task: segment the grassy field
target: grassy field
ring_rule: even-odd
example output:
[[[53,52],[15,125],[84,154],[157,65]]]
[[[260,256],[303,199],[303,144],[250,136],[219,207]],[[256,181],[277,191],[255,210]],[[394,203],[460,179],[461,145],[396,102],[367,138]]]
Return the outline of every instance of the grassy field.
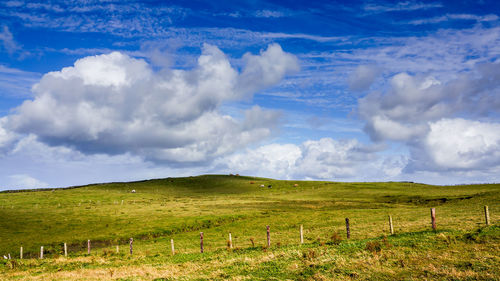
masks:
[[[376,280],[500,280],[500,184],[449,186],[434,186],[412,183],[346,183],[307,181],[286,181],[238,176],[212,176],[173,178],[135,182],[92,185],[76,188],[0,194],[0,256],[11,254],[12,260],[0,259],[0,280],[71,280],[75,279],[96,280],[110,279],[127,280],[327,280],[335,279]],[[431,231],[429,207],[436,207],[438,231]],[[352,239],[345,239],[345,217],[350,219]],[[483,205],[489,205],[491,225],[485,225]],[[199,232],[204,232],[205,253],[199,253]],[[271,226],[271,248],[266,247],[266,224]],[[395,235],[389,235],[388,214],[393,218]],[[128,254],[128,239],[134,237],[134,254]],[[304,226],[304,245],[299,242],[299,226]],[[228,232],[232,233],[234,248],[228,249]],[[176,255],[171,255],[170,238],[175,240]],[[63,257],[63,242],[68,244],[69,257]],[[45,246],[44,260],[37,259],[41,246]],[[86,250],[88,238],[92,244],[91,255]],[[18,259],[21,245],[24,251],[24,260]]]

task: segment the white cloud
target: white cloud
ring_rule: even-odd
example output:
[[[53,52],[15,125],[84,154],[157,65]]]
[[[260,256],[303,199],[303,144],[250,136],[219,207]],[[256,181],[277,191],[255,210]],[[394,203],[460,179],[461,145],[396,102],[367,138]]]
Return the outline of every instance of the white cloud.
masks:
[[[437,2],[431,3],[425,3],[413,1],[401,1],[403,2],[398,2],[394,4],[387,5],[379,4],[373,4],[369,3],[364,5],[364,10],[371,13],[393,12],[394,11],[407,11],[424,10],[443,7],[442,3]]]
[[[336,178],[355,178],[360,171],[359,168],[364,163],[375,161],[376,157],[375,154],[355,140],[338,141],[328,138],[324,138],[317,141],[307,141],[302,144],[302,156],[298,161],[296,174],[300,177],[329,179]]]
[[[413,20],[407,23],[414,25],[430,24],[434,24],[452,20],[471,20],[479,22],[483,22],[496,21],[498,20],[498,16],[493,14],[490,14],[482,16],[470,14],[447,14],[442,16],[422,19],[414,20]]]
[[[430,123],[430,130],[423,143],[424,147],[432,161],[441,168],[450,169],[468,170],[487,169],[500,166],[500,123],[492,123],[473,121],[458,118],[456,119],[443,119],[436,122]]]
[[[486,63],[475,66],[473,71],[462,73],[458,78],[443,82],[429,75],[411,75],[401,72],[390,79],[390,87],[385,93],[373,92],[359,100],[359,114],[366,121],[365,130],[374,141],[387,140],[401,142],[410,147],[411,160],[405,171],[410,174],[419,171],[443,171],[468,170],[468,177],[476,177],[478,172],[500,168],[500,124],[483,121],[490,119],[495,120],[500,109],[500,101],[498,97],[500,90],[500,63]],[[467,120],[462,117],[475,120]]]
[[[348,79],[348,83],[350,90],[355,91],[361,91],[368,90],[373,83],[376,78],[381,74],[381,70],[378,66],[374,65],[359,65],[350,75]]]
[[[285,15],[284,13],[279,11],[263,10],[258,10],[260,11],[256,11],[255,14],[256,17],[267,18],[277,18],[284,17]]]
[[[174,6],[170,7],[151,7],[142,3],[119,2],[110,3],[98,2],[81,3],[81,1],[73,2],[68,2],[61,6],[53,3],[37,2],[26,3],[8,2],[4,4],[9,9],[0,9],[0,14],[8,18],[18,18],[25,27],[37,27],[57,29],[62,31],[79,32],[103,32],[125,37],[144,36],[153,36],[164,33],[173,21],[183,18],[190,10]],[[114,16],[109,20],[103,20],[103,14],[107,16],[111,10]],[[62,13],[67,10],[71,13]]]
[[[390,81],[390,89],[384,94],[374,92],[359,100],[359,114],[366,122],[366,130],[374,140],[382,140],[415,141],[424,136],[429,130],[428,122],[433,122],[442,119],[462,115],[466,115],[479,117],[491,115],[500,109],[500,101],[496,97],[500,90],[500,63],[487,63],[476,66],[473,72],[462,73],[459,78],[443,83],[431,76],[421,75],[412,76],[405,73],[396,74]]]
[[[21,1],[8,1],[4,3],[6,4],[5,5],[8,7],[18,7],[23,5],[25,3]]]
[[[175,175],[193,175],[189,173],[201,173],[200,170],[191,168],[183,170],[170,169],[166,167],[156,166],[144,161],[141,157],[132,155],[128,153],[113,156],[102,154],[86,155],[65,146],[49,146],[37,140],[36,136],[30,135],[15,143],[14,148],[0,158],[0,189],[47,187],[44,185],[35,185],[29,186],[19,183],[22,177],[18,176],[14,177],[18,181],[13,181],[12,175],[26,175],[39,181],[49,183],[51,187],[59,187],[81,185],[98,182],[125,181],[137,180]]]
[[[16,134],[6,129],[7,117],[3,117],[1,118],[0,119],[0,155],[1,157],[1,153],[8,151],[12,148],[11,147],[16,140],[17,138]]]
[[[274,178],[295,179],[364,180],[381,180],[392,179],[400,175],[401,171],[406,164],[406,160],[396,157],[380,157],[376,154],[383,148],[379,146],[366,146],[354,139],[348,140],[336,140],[329,138],[323,138],[319,140],[308,140],[299,145],[293,144],[271,144],[258,147],[254,149],[248,149],[244,152],[228,156],[217,161],[219,168],[226,167],[227,171],[259,175]]]
[[[280,46],[277,44],[272,44],[265,51],[261,51],[260,55],[254,55],[247,53],[243,56],[243,60],[245,63],[245,67],[241,74],[238,87],[239,87],[245,92],[254,92],[270,86],[278,82],[287,74],[299,71],[299,66],[297,58],[293,54],[284,53]]]
[[[25,98],[31,96],[31,87],[40,80],[41,75],[37,73],[24,71],[7,67],[0,64],[0,90],[4,97],[12,97],[17,98],[21,97]]]
[[[294,177],[295,163],[301,155],[301,151],[299,147],[293,144],[270,144],[253,149],[248,149],[243,153],[235,154],[218,161],[220,166],[227,167],[229,171],[245,174],[264,176],[265,177],[289,179]]]
[[[288,73],[298,70],[298,63],[293,55],[284,52],[278,45],[272,44],[259,55],[244,55],[246,63],[241,74],[231,66],[226,56],[215,46],[205,45],[196,67],[190,70],[168,69],[153,71],[150,65],[143,60],[133,58],[118,52],[103,55],[86,57],[75,62],[74,66],[45,74],[37,85],[33,86],[34,99],[26,101],[9,116],[4,127],[22,134],[34,134],[41,141],[54,146],[66,145],[85,153],[96,153],[119,154],[127,152],[155,161],[182,164],[198,164],[203,163],[265,138],[271,134],[271,130],[277,123],[278,113],[262,109],[256,106],[245,111],[243,121],[227,115],[221,115],[218,110],[222,103],[250,97],[254,92],[276,84]]]
[[[31,175],[21,174],[17,174],[9,176],[9,180],[7,184],[2,188],[7,189],[24,189],[45,188],[50,186],[46,183],[30,176]]]
[[[3,48],[10,54],[12,54],[18,50],[20,49],[20,47],[18,43],[14,40],[13,34],[12,34],[7,26],[3,26],[1,31],[0,34],[0,40],[2,43]]]

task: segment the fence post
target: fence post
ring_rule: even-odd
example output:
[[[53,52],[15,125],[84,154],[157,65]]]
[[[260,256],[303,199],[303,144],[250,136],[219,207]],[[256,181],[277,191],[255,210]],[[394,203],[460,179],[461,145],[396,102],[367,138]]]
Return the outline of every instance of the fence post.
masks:
[[[485,219],[485,220],[487,227],[490,223],[489,209],[487,205],[485,207],[484,205]]]
[[[129,245],[130,243],[130,255],[134,254],[133,253],[133,238],[130,238]]]
[[[300,243],[303,244],[303,225],[300,225]]]
[[[270,226],[268,225],[266,226],[267,232],[267,247],[269,248],[271,246],[270,233]]]
[[[66,258],[67,256],[67,245],[68,244],[64,243],[64,254]]]
[[[203,237],[203,232],[200,232],[200,252],[202,253],[204,252]]]
[[[232,240],[232,236],[230,231],[229,234],[229,248],[232,249],[233,247]]]
[[[116,245],[116,252],[118,255],[119,251],[119,245]]]
[[[91,243],[90,240],[88,240],[87,245],[87,251],[90,256],[91,247]]]
[[[173,238],[172,240],[171,238],[171,247],[172,255],[175,255],[174,242]]]
[[[347,239],[350,239],[350,231],[349,218],[345,218],[346,228]]]
[[[431,218],[432,228],[435,232],[436,230],[436,217],[435,208],[431,208]]]
[[[43,246],[41,246],[40,253],[40,259],[43,259]]]
[[[20,250],[20,259],[23,259],[23,248],[21,245]]]
[[[392,236],[394,233],[393,226],[392,217],[393,216],[389,215],[389,219],[390,233]]]

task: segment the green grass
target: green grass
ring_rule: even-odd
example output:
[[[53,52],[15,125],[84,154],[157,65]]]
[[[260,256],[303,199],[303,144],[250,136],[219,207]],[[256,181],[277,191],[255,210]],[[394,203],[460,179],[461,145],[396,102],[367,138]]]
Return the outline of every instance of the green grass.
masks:
[[[162,179],[136,182],[92,185],[76,188],[10,193],[0,193],[0,255],[9,254],[17,259],[21,245],[24,249],[25,260],[0,260],[0,279],[90,279],[149,280],[160,277],[165,280],[244,279],[257,280],[404,279],[471,279],[500,280],[496,271],[500,266],[500,230],[498,226],[500,207],[500,184],[451,186],[434,186],[411,183],[344,183],[309,181],[283,181],[251,177],[210,175],[206,176]],[[430,230],[430,207],[436,207],[438,232]],[[483,205],[489,205],[492,226],[485,227]],[[266,224],[271,226],[272,248],[266,249]],[[199,254],[199,234],[202,230],[205,237],[205,253]],[[351,221],[351,240],[345,239],[345,217]],[[388,214],[393,217],[395,235],[388,236]],[[134,237],[134,256],[128,255],[127,240]],[[304,225],[305,244],[299,245],[299,225]],[[70,258],[61,257],[64,242],[69,244]],[[227,250],[228,232],[232,233],[235,249]],[[86,253],[86,239],[92,240],[92,252],[89,257]],[[175,240],[176,256],[170,254],[170,238]],[[44,246],[46,259],[38,260],[40,246]],[[343,241],[331,240],[335,232]],[[115,245],[120,245],[120,254],[115,253]]]

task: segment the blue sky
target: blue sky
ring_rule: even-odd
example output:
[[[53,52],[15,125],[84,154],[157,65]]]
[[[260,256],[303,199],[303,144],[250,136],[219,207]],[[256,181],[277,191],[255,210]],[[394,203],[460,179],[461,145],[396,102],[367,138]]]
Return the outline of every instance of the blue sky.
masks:
[[[339,181],[397,181],[406,180],[438,184],[451,184],[500,181],[500,32],[499,5],[494,1],[220,1],[13,1],[0,2],[0,189],[31,188],[214,173],[235,173],[284,179],[321,179]]]

